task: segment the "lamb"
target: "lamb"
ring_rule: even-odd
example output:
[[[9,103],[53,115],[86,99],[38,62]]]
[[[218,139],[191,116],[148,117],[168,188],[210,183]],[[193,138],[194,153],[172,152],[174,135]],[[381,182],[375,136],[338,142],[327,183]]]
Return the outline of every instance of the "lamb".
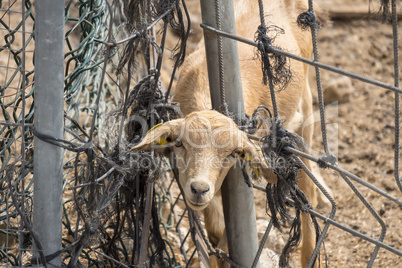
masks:
[[[141,142],[134,147],[133,151],[149,150],[153,147],[171,148],[178,159],[179,180],[189,206],[195,211],[204,211],[205,225],[210,240],[216,247],[224,238],[224,223],[221,205],[220,187],[230,168],[241,158],[245,160],[251,173],[257,174],[271,183],[276,183],[276,177],[270,170],[257,146],[241,131],[231,119],[211,109],[211,104],[204,45],[199,45],[197,50],[188,57],[183,65],[177,86],[173,94],[173,100],[179,103],[185,118],[169,121],[150,130]],[[284,127],[289,131],[294,132],[303,137],[307,144],[311,144],[313,136],[313,124],[304,122],[313,113],[312,104],[312,96],[308,81],[308,66],[298,61],[289,61],[293,74],[293,79],[286,88],[277,94],[277,100],[280,117],[284,122]],[[269,21],[283,30],[285,34],[278,35],[271,33],[271,38],[275,37],[275,46],[308,59],[313,51],[310,32],[301,30],[295,22],[299,14],[308,10],[307,0],[264,1],[265,10],[269,12]],[[239,53],[245,111],[250,115],[261,104],[272,109],[271,98],[268,88],[262,85],[262,73],[260,63],[256,58],[256,50],[252,47],[239,43]],[[253,41],[259,22],[258,0],[235,2],[237,35]],[[306,267],[315,246],[316,234],[309,215],[302,213],[302,229],[301,262],[302,267]],[[302,170],[299,186],[314,207],[318,204],[315,185]],[[303,159],[304,163],[311,170],[311,161]]]

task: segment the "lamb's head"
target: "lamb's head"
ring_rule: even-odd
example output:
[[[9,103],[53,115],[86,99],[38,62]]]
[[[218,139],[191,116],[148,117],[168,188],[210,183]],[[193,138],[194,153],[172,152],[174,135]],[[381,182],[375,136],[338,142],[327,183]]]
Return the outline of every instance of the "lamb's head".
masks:
[[[183,119],[172,120],[150,130],[144,138],[139,144],[132,148],[133,151],[149,150],[153,148],[157,150],[164,151],[168,148],[173,150],[179,172],[179,179],[180,183],[183,188],[186,199],[191,208],[195,210],[200,210],[206,207],[220,188],[230,168],[241,158],[244,160],[250,171],[265,178],[270,182],[276,182],[276,178],[272,175],[265,162],[261,153],[255,144],[248,139],[246,134],[238,129],[233,120],[215,111],[203,111],[190,114]]]

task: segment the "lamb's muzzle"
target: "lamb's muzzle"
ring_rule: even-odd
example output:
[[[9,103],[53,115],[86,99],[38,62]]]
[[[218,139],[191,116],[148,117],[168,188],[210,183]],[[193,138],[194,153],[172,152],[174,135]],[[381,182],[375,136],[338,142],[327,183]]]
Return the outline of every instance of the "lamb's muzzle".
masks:
[[[190,184],[191,191],[194,196],[198,198],[200,198],[204,196],[210,189],[209,184],[202,181],[195,181]]]

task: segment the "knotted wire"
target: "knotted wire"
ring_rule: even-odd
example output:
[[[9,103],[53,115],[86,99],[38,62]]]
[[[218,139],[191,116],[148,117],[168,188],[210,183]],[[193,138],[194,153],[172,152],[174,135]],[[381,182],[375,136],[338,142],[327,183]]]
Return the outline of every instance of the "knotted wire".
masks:
[[[266,35],[267,31],[267,26],[266,28],[264,9],[263,2],[264,1],[260,0],[258,2],[259,6],[260,16],[260,20],[261,24],[259,28],[259,38],[260,42],[258,44],[258,48],[260,52],[261,50],[261,55],[263,64],[266,63],[264,69],[266,69],[269,83],[269,89],[270,91],[273,110],[274,116],[275,118],[279,118],[279,114],[277,104],[275,91],[272,76],[272,66],[271,66],[269,57],[268,52],[264,43],[261,42],[263,37],[270,46],[270,38]]]

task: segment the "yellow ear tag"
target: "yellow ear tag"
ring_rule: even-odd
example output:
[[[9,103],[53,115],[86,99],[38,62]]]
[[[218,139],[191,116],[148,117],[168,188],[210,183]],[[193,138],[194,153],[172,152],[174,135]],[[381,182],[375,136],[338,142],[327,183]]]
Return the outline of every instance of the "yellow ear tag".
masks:
[[[247,154],[245,158],[245,161],[252,161],[252,156],[249,154]]]
[[[158,144],[163,146],[164,145],[168,144],[168,141],[165,139],[160,139]]]
[[[157,141],[157,144],[162,145],[162,146],[168,144],[168,141],[165,139],[160,139],[158,143]],[[153,130],[162,125],[164,124],[162,123],[160,123],[154,126],[150,129],[148,130],[146,134],[148,134]]]
[[[259,177],[258,166],[255,162],[253,165],[254,167],[254,171],[256,175],[257,179]]]
[[[156,128],[164,124],[162,123],[160,123],[154,126],[150,129],[148,130],[146,134],[147,134]]]

